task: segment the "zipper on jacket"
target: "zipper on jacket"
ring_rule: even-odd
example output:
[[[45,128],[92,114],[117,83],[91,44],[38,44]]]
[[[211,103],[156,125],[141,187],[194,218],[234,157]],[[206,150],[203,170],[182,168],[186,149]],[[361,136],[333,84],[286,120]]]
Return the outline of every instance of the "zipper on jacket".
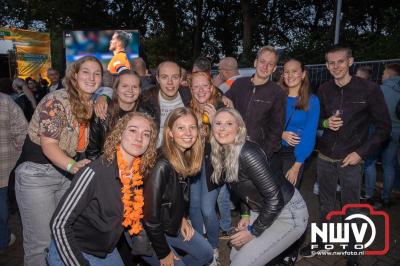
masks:
[[[256,89],[255,85],[253,88],[252,94],[247,106],[246,111],[246,122],[247,120],[249,111],[249,107],[251,103],[255,93]]]
[[[335,132],[335,140],[332,146],[332,150],[331,148],[332,153],[332,155],[336,145],[339,132],[340,128],[339,130]],[[339,108],[341,111],[343,107],[343,86],[341,89],[341,96]],[[343,112],[342,115],[343,116]],[[342,118],[343,121],[343,117]]]

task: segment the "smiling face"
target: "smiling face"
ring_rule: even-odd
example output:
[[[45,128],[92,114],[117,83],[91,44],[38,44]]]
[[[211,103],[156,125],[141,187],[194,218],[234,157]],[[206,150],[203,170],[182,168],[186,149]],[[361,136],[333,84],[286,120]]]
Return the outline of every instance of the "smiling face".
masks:
[[[127,104],[131,104],[136,102],[140,94],[140,82],[139,78],[135,75],[130,74],[126,74],[124,75],[120,75],[119,80],[120,78],[119,83],[117,89],[118,102],[120,103]]]
[[[173,124],[172,128],[167,128],[169,137],[171,137],[179,149],[183,152],[188,149],[192,147],[196,141],[198,133],[198,127],[195,119],[192,115],[188,114],[177,119]]]
[[[300,62],[299,62],[295,60],[291,60],[284,64],[283,79],[285,84],[289,89],[294,88],[300,88],[302,81],[305,77],[306,73],[302,70]]]
[[[158,72],[157,78],[157,82],[159,83],[161,91],[161,95],[162,95],[164,99],[169,100],[175,99],[177,95],[181,80],[180,69],[180,68],[176,63],[170,62],[165,62],[160,65]]]
[[[326,66],[330,73],[334,78],[336,80],[341,80],[349,76],[349,69],[351,65],[352,65],[354,60],[353,57],[349,57],[346,51],[344,50],[341,50],[329,53],[328,52],[326,59],[327,59]]]
[[[92,61],[87,61],[83,63],[82,63],[78,72],[75,76],[80,90],[89,94],[95,93],[94,92],[100,87],[102,80],[102,69],[98,62]]]
[[[227,112],[223,111],[222,111],[215,116],[213,123],[212,129],[213,135],[219,144],[224,145],[228,145],[233,144],[235,143],[235,139],[239,131],[239,126],[234,116]]]
[[[143,117],[138,116],[134,116],[129,120],[125,129],[122,134],[121,141],[121,151],[125,159],[129,161],[135,157],[138,157],[145,153],[149,145],[151,136],[151,127],[149,121]]]
[[[256,59],[254,63],[254,67],[256,68],[256,72],[255,74],[259,80],[260,79],[265,80],[269,78],[270,75],[276,70],[277,62],[277,57],[273,52],[267,51],[265,51],[259,55]]]
[[[212,86],[209,78],[205,76],[201,75],[198,75],[194,74],[192,78],[192,84],[191,88],[192,92],[192,96],[201,104],[205,104],[210,99],[213,92],[213,86]]]

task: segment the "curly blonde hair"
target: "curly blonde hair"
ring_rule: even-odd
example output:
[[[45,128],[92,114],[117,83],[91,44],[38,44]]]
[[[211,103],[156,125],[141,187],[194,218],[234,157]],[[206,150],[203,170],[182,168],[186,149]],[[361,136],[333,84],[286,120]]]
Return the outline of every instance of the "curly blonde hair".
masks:
[[[149,146],[145,152],[141,157],[141,161],[140,170],[141,174],[144,174],[155,165],[156,155],[157,157],[156,147],[158,132],[157,127],[153,119],[148,115],[144,113],[134,112],[128,113],[119,120],[114,128],[107,137],[103,149],[104,150],[103,157],[106,161],[111,162],[114,160],[116,152],[116,146],[121,143],[122,135],[127,126],[128,122],[132,119],[136,117],[141,117],[146,119],[150,124],[151,129]]]
[[[191,109],[184,107],[180,107],[171,112],[168,116],[165,122],[164,127],[163,135],[162,150],[164,155],[172,165],[177,172],[185,177],[192,176],[199,172],[201,168],[203,156],[203,147],[198,126],[198,121],[195,115]],[[184,152],[181,151],[169,134],[175,122],[180,118],[187,115],[191,115],[195,120],[198,131],[197,137],[195,142],[192,147]]]
[[[98,63],[101,69],[101,73],[103,73],[103,68],[101,63],[96,57],[92,56],[85,56],[70,64],[67,69],[66,73],[65,82],[66,90],[69,96],[69,100],[71,105],[71,109],[72,113],[80,123],[88,123],[92,115],[91,95],[83,91],[79,88],[78,83],[76,79],[76,75],[79,71],[82,64],[88,61],[90,61]]]

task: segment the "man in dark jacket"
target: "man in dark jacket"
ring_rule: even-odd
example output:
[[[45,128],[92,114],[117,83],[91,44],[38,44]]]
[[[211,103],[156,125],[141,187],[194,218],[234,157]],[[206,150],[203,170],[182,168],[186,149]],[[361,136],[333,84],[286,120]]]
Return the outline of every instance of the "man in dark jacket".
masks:
[[[157,146],[161,145],[164,123],[169,113],[179,107],[185,107],[189,106],[191,99],[191,94],[189,89],[179,89],[181,78],[181,69],[177,63],[170,61],[165,61],[160,63],[156,72],[157,86],[154,87],[144,92],[142,106],[143,110],[154,118],[159,128],[159,136]]]
[[[281,138],[284,126],[286,105],[287,97],[284,92],[280,87],[270,80],[270,77],[276,69],[279,56],[276,50],[270,46],[264,46],[258,52],[254,64],[256,71],[254,75],[250,77],[246,77],[238,78],[233,84],[231,88],[225,95],[232,100],[235,107],[239,112],[243,118],[246,125],[249,139],[259,144],[270,159],[280,148]],[[271,167],[275,164],[271,162]]]
[[[339,179],[341,187],[341,201],[342,205],[359,203],[361,186],[362,170],[362,160],[377,151],[389,136],[391,125],[387,108],[382,93],[377,84],[357,77],[352,77],[348,71],[353,62],[351,49],[347,47],[336,46],[326,53],[326,66],[334,79],[322,84],[318,91],[320,103],[320,121],[324,131],[319,144],[319,155],[317,163],[317,174],[319,186],[320,208],[320,216],[322,221],[326,221],[326,215],[335,209],[336,187]],[[304,257],[313,257],[316,251],[323,249],[325,243],[317,242],[319,244],[304,248],[301,252]],[[346,265],[358,265],[358,256],[350,256]],[[350,242],[346,250],[354,251],[354,237],[350,235]],[[376,130],[368,139],[368,128],[371,123]],[[355,209],[347,210],[347,215],[355,213]]]

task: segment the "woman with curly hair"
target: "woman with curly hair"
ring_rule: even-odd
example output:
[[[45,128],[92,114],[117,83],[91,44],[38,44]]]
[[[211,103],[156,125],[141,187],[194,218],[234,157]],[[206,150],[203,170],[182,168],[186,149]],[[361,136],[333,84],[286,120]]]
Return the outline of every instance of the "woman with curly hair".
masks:
[[[199,122],[200,133],[202,142],[204,147],[204,155],[201,172],[190,180],[190,218],[192,226],[198,233],[202,234],[205,227],[208,240],[214,250],[214,259],[212,265],[216,265],[219,259],[218,244],[219,231],[220,225],[222,230],[226,232],[231,228],[231,220],[229,192],[225,186],[221,187],[213,183],[210,178],[213,170],[210,159],[211,147],[210,149],[209,139],[211,128],[210,124],[217,110],[225,106],[221,100],[221,95],[212,83],[211,76],[205,72],[194,72],[192,76],[190,87],[192,94],[192,98],[190,106],[195,114]],[[221,216],[221,222],[219,222],[215,208],[220,191],[222,196],[227,196],[227,204],[219,204],[219,212]]]
[[[87,158],[91,160],[98,158],[101,154],[106,136],[110,129],[113,129],[118,120],[124,115],[130,112],[138,110],[139,102],[139,98],[141,91],[141,84],[140,77],[132,71],[127,70],[122,72],[115,80],[113,86],[113,94],[114,96],[107,108],[107,115],[105,120],[94,114],[90,123],[89,143],[85,153]]]
[[[211,179],[216,183],[226,182],[230,187],[232,193],[240,199],[241,218],[234,233],[230,237],[231,251],[230,258],[232,266],[260,266],[265,265],[296,241],[303,233],[307,227],[308,215],[306,204],[297,189],[283,176],[275,176],[270,167],[270,161],[261,147],[256,143],[246,140],[247,131],[243,120],[237,110],[224,108],[217,111],[212,124],[212,135],[210,140],[212,148],[211,158],[214,171]]]
[[[143,256],[144,260],[151,265],[188,265],[195,266],[205,265],[211,261],[213,253],[211,246],[200,234],[195,231],[187,219],[189,199],[189,178],[199,172],[202,164],[203,151],[196,117],[192,110],[184,107],[180,107],[171,112],[165,121],[163,134],[162,151],[157,160],[155,166],[145,181],[144,188],[144,226],[155,253],[154,257]],[[175,250],[176,248],[185,252],[185,256],[179,258]]]
[[[80,170],[75,176],[70,187],[61,200],[54,214],[50,225],[53,237],[53,241],[49,252],[48,261],[50,266],[107,265],[119,266],[124,264],[116,248],[117,243],[123,232],[124,228],[133,236],[137,234],[142,230],[141,219],[143,215],[143,176],[155,165],[157,132],[156,126],[152,118],[146,114],[131,112],[118,121],[114,129],[106,139],[103,155]]]
[[[45,259],[46,255],[45,249],[50,245],[50,233],[49,222],[60,199],[70,185],[70,177],[90,161],[86,159],[75,161],[85,150],[88,142],[88,124],[92,115],[92,104],[91,97],[93,93],[101,85],[103,69],[99,60],[91,56],[85,56],[74,62],[68,67],[66,75],[66,89],[61,89],[47,95],[42,100],[37,107],[30,122],[26,139],[24,143],[20,160],[21,164],[16,168],[16,179],[15,190],[23,227],[24,264],[37,266],[46,265]]]

